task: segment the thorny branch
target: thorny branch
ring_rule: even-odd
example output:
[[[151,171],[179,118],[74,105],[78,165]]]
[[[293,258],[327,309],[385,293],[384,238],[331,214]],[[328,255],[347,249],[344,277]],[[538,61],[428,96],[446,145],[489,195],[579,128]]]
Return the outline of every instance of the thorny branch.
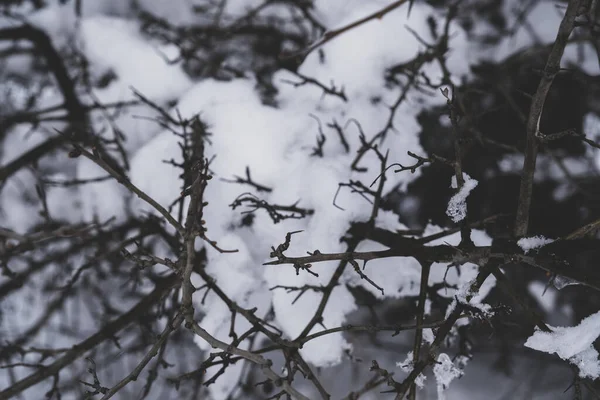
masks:
[[[284,206],[272,204],[260,199],[251,193],[242,193],[229,205],[233,210],[245,204],[252,209],[241,212],[244,214],[253,213],[260,209],[265,209],[275,224],[287,219],[301,219],[314,214],[314,210],[301,208],[297,206],[300,201],[288,206]]]

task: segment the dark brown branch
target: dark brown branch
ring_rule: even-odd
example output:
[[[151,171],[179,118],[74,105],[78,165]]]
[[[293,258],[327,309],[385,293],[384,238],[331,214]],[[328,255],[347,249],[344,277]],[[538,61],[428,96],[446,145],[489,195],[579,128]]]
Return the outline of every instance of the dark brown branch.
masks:
[[[243,178],[236,175],[234,176],[235,180],[229,180],[222,178],[223,181],[228,182],[242,184],[247,184],[255,188],[259,192],[263,191],[266,192],[272,192],[273,189],[263,185],[257,183],[251,178],[250,169],[247,165],[245,170],[246,178]]]
[[[457,301],[454,309],[450,314],[443,325],[437,330],[435,338],[429,349],[429,356],[426,358],[417,362],[414,366],[408,377],[401,383],[394,382],[393,386],[396,393],[395,400],[402,400],[411,386],[417,378],[425,369],[428,366],[435,362],[435,355],[456,322],[462,316],[463,304]],[[470,288],[466,297],[468,302],[478,290],[491,273],[490,266],[481,267],[475,280],[471,283]]]
[[[288,83],[296,88],[307,84],[311,84],[316,86],[323,90],[323,96],[327,95],[331,95],[339,98],[345,102],[348,100],[344,90],[343,85],[339,90],[332,81],[330,88],[317,80],[313,78],[309,77],[297,72],[292,72],[302,81],[296,82],[289,80],[282,80],[282,82]]]
[[[31,25],[24,25],[19,27],[0,29],[0,40],[27,40],[33,43],[38,50],[42,53],[46,61],[48,67],[52,72],[56,80],[60,90],[64,98],[64,103],[69,116],[70,122],[79,124],[80,125],[85,123],[87,114],[75,91],[75,86],[72,79],[69,75],[61,57],[52,44],[50,37],[43,31]]]
[[[272,204],[260,199],[251,193],[242,193],[229,205],[233,210],[245,204],[252,208],[249,210],[241,212],[244,214],[252,213],[260,209],[265,209],[275,224],[287,219],[301,219],[314,214],[314,210],[297,207],[299,201],[291,205],[287,206]]]
[[[338,261],[345,263],[355,260],[369,261],[382,258],[397,257],[412,257],[422,262],[432,262],[449,263],[457,265],[469,262],[476,263],[491,259],[504,260],[506,264],[520,262],[554,274],[562,275],[594,288],[600,291],[600,274],[592,269],[581,267],[569,262],[569,249],[572,245],[566,241],[552,249],[553,253],[549,254],[542,251],[528,254],[524,254],[516,245],[510,248],[501,248],[501,246],[485,246],[462,249],[450,245],[425,246],[413,239],[407,239],[398,234],[378,228],[374,228],[364,237],[390,247],[386,250],[363,252],[355,252],[351,250],[341,253],[327,253],[315,252],[310,255],[301,257],[288,257],[281,253],[271,253],[276,260],[265,263],[264,265],[270,265],[291,264],[307,270],[314,269],[314,263],[326,261]],[[592,240],[588,246],[598,246]]]
[[[527,137],[523,170],[521,176],[521,183],[514,233],[516,237],[526,236],[528,230],[533,184],[538,148],[538,137],[540,133],[540,122],[544,107],[545,101],[554,80],[560,69],[560,63],[570,35],[574,28],[575,22],[580,6],[581,0],[570,0],[564,17],[560,24],[558,33],[544,69],[543,74],[532,101],[526,127],[526,133]]]
[[[423,331],[423,323],[425,315],[425,305],[427,298],[427,293],[429,277],[431,267],[431,263],[425,262],[421,264],[421,278],[416,319],[416,329],[413,344],[413,364],[416,364],[420,359]],[[409,399],[414,400],[416,399],[416,392],[417,388],[414,383],[410,386]]]
[[[34,164],[43,157],[66,142],[63,136],[53,136],[53,137],[36,146],[0,168],[0,183],[5,181],[22,168],[30,164]]]

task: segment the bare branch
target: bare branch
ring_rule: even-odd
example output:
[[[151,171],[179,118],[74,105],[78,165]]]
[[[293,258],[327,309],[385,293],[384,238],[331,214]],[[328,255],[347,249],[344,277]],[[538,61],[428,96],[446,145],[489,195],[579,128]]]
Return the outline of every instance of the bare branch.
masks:
[[[581,0],[570,0],[564,17],[560,24],[558,33],[545,66],[542,77],[533,98],[526,126],[526,131],[527,138],[524,163],[521,178],[520,192],[517,210],[514,233],[516,237],[521,237],[527,234],[533,188],[533,184],[538,148],[538,138],[540,131],[540,123],[546,99],[555,77],[560,70],[560,63],[568,40],[575,25],[575,20],[581,4]]]

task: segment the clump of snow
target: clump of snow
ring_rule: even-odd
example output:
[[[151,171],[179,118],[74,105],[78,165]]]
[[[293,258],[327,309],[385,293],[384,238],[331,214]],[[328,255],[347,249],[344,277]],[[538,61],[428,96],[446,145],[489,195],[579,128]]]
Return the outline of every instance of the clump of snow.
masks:
[[[409,374],[413,371],[414,367],[413,356],[414,358],[414,354],[412,351],[407,354],[407,358],[401,362],[397,362],[396,366],[400,367],[403,372]],[[414,381],[418,388],[422,389],[425,383],[426,377],[423,373],[420,373]]]
[[[476,277],[479,272],[480,267],[476,264],[472,263],[466,263],[457,267],[449,267],[449,263],[432,263],[428,285],[439,283],[446,283],[451,287],[439,289],[438,294],[447,298],[454,298],[465,285],[469,285]],[[477,294],[473,294],[472,302],[481,302],[496,284],[496,280],[493,276],[489,276],[481,286]],[[445,245],[458,246],[461,240],[461,235],[459,231],[454,233],[426,243],[430,246]],[[492,238],[484,231],[475,229],[471,231],[471,238],[475,245],[480,246],[489,246],[492,242]],[[423,232],[424,237],[436,234],[443,231],[441,227],[433,225],[428,225]]]
[[[598,359],[599,355],[593,344],[600,334],[600,311],[583,319],[577,326],[571,327],[550,327],[553,332],[547,332],[541,331],[538,327],[530,338],[526,341],[525,346],[535,350],[552,354],[557,354],[561,359],[566,360],[578,367],[580,377],[594,379],[600,377],[600,363]]]
[[[432,344],[435,339],[435,336],[432,329],[430,328],[426,328],[422,330],[422,333],[423,341],[428,344]]]
[[[216,155],[211,167],[217,178],[231,179],[235,175],[242,175],[248,165],[254,180],[273,189],[271,193],[256,193],[270,203],[288,205],[298,202],[298,206],[313,210],[314,216],[300,220],[286,220],[274,225],[266,213],[258,209],[252,228],[246,232],[240,229],[239,236],[246,244],[241,248],[251,260],[246,268],[254,271],[244,278],[245,286],[266,295],[269,300],[262,307],[272,306],[275,314],[274,323],[291,339],[301,333],[313,316],[322,298],[322,293],[309,290],[296,300],[298,293],[279,289],[267,290],[277,286],[327,285],[339,262],[316,263],[312,269],[318,276],[295,271],[291,265],[260,266],[268,259],[270,248],[282,242],[287,232],[301,230],[306,232],[294,236],[287,254],[293,256],[318,249],[322,252],[337,252],[346,250],[340,240],[353,221],[367,220],[371,211],[371,204],[349,190],[342,190],[336,195],[339,183],[358,179],[368,184],[379,173],[380,161],[373,153],[366,154],[359,166],[368,168],[369,174],[360,174],[348,169],[360,144],[358,127],[354,124],[345,125],[351,117],[357,120],[368,137],[380,132],[389,116],[389,109],[384,104],[393,102],[398,93],[372,80],[383,76],[386,67],[415,57],[419,48],[418,40],[395,19],[404,17],[397,13],[359,29],[360,42],[353,41],[357,34],[349,32],[324,46],[325,62],[321,62],[316,51],[300,66],[300,73],[328,82],[333,78],[337,85],[347,85],[349,101],[345,103],[331,96],[323,98],[321,89],[313,86],[294,87],[281,81],[295,79],[288,71],[279,71],[273,80],[278,90],[277,109],[263,104],[254,89],[255,83],[249,79],[224,82],[206,80],[195,85],[179,101],[176,110],[185,119],[199,113],[212,134],[207,156]],[[182,161],[176,137],[166,130],[140,149],[132,159],[131,180],[165,207],[180,194],[178,170],[162,162],[170,159]],[[210,238],[220,243],[230,234],[232,226],[239,226],[242,215],[228,206],[246,188],[215,178],[207,188],[205,196],[209,204],[205,213]],[[420,266],[414,259],[374,260],[364,272],[385,290],[386,296],[397,296],[411,292],[420,275]],[[394,162],[411,162],[406,150],[422,153],[418,139],[419,126],[415,117],[423,107],[407,101],[396,113],[393,122],[399,131],[391,131],[379,148],[384,153],[389,149]],[[340,332],[307,342],[300,351],[306,360],[318,366],[339,363],[349,345]],[[335,286],[323,315],[323,325],[328,328],[343,325],[346,315],[357,308],[352,295],[344,285]],[[325,130],[328,139],[324,146],[324,158],[309,156],[319,129],[311,113],[325,124],[335,120],[343,126],[351,151],[346,154],[335,131]],[[416,4],[408,24],[428,37],[425,18],[432,9]],[[384,195],[397,186],[403,188],[418,175],[387,173]],[[348,266],[340,281],[372,288]],[[398,229],[397,215],[381,212],[377,222]],[[206,329],[220,339],[227,340],[227,331],[218,328],[219,324],[211,322]],[[134,198],[130,206],[135,213],[152,211]],[[354,59],[359,52],[357,46],[373,56],[360,57],[360,69]],[[347,18],[365,14],[362,5]],[[383,97],[383,104],[371,102],[371,96]],[[396,37],[401,35],[403,46],[398,52]],[[390,28],[396,40],[382,42],[382,38],[389,38]],[[442,96],[433,96],[431,102],[443,102]],[[323,326],[315,326],[310,333],[321,331]],[[333,198],[344,210],[333,206]],[[229,314],[223,308],[221,318]],[[197,294],[198,304],[203,295]]]
[[[244,241],[237,235],[231,233],[220,238],[219,245],[225,248],[239,250],[235,253],[231,253],[229,257],[224,257],[211,247],[207,247],[207,271],[214,279],[224,293],[241,307],[248,309],[255,307],[264,310],[270,299],[264,292],[254,290],[256,285],[260,285],[261,276],[257,276],[258,271],[250,268],[252,261]],[[229,333],[230,325],[229,311],[227,305],[219,299],[217,295],[212,294],[205,297],[205,301],[197,306],[206,313],[202,323],[204,329],[217,333],[221,336]],[[235,331],[241,334],[251,327],[248,321],[244,318],[238,318],[236,322]],[[210,345],[197,337],[199,346],[204,349],[210,349]],[[192,281],[198,288],[204,284],[194,275]]]
[[[447,208],[446,213],[452,220],[453,222],[457,223],[463,220],[467,214],[467,198],[472,190],[478,185],[478,181],[472,178],[467,174],[463,172],[463,177],[464,183],[459,190],[450,200]],[[451,188],[457,189],[458,187],[456,176],[452,176]]]
[[[419,285],[421,273],[421,266],[418,261],[411,257],[398,257],[390,259],[377,259],[368,262],[363,272],[372,280],[383,289],[386,297],[398,298],[403,296],[412,295],[417,295],[419,291]],[[407,227],[398,222],[398,216],[390,211],[384,211],[379,213],[376,222],[378,226],[392,231],[397,230],[405,230]],[[353,286],[361,286],[376,296],[382,296],[381,292],[362,278],[357,273],[344,275],[345,282]],[[364,241],[357,247],[357,251],[362,252],[384,250],[388,248],[376,242]]]
[[[491,306],[482,302],[483,298],[487,293],[481,289],[476,292],[473,292],[472,287],[473,282],[466,282],[456,291],[452,303],[447,307],[445,319],[449,317],[459,303],[466,304],[473,309],[477,309],[479,314],[477,317],[485,318],[489,318],[493,316],[494,312]],[[456,326],[468,325],[468,321],[465,319],[457,319]],[[482,286],[483,287],[487,281],[491,280],[489,276]]]
[[[176,98],[191,86],[191,82],[179,65],[169,65],[157,48],[141,35],[139,31],[139,24],[133,21],[112,17],[92,17],[81,20],[79,36],[81,50],[92,66],[91,73],[97,77],[110,72],[117,77],[108,87],[93,91],[100,101],[107,102],[130,100],[134,98],[131,90],[131,86],[152,100]]]
[[[399,257],[370,260],[366,265],[364,272],[367,276],[384,289],[386,297],[416,296],[419,292],[419,284],[421,277],[421,265],[413,257]],[[438,294],[447,298],[453,298],[457,291],[454,287],[460,287],[464,284],[472,281],[477,275],[479,271],[479,266],[473,263],[466,263],[458,267],[448,267],[448,263],[433,263],[431,267],[428,284],[431,285],[445,283],[450,287],[439,289]],[[390,230],[406,230],[405,226],[398,222],[398,218],[393,212],[380,212],[377,221],[377,226]],[[355,274],[345,275],[345,282],[354,286],[361,286],[376,296],[381,296],[381,292]],[[459,244],[461,240],[460,232],[456,232],[426,244],[430,246],[449,244],[455,246]],[[484,231],[474,229],[471,233],[471,237],[474,243],[479,246],[489,246],[492,240]],[[479,301],[484,298],[495,285],[496,280],[492,275],[483,284],[476,297]],[[369,241],[365,241],[358,246],[357,251],[375,251],[387,249],[382,245]],[[428,225],[423,232],[424,237],[444,231],[440,226]]]
[[[496,285],[496,278],[492,275],[488,276],[475,293],[471,289],[472,285],[480,271],[480,267],[476,264],[472,263],[466,263],[458,267],[449,267],[449,263],[433,263],[431,267],[429,285],[444,282],[457,288],[443,288],[438,291],[439,295],[453,299],[446,311],[446,318],[454,310],[459,301],[480,310],[483,317],[488,317],[492,316],[493,312],[490,306],[482,302]],[[491,245],[492,240],[485,231],[477,230],[471,230],[471,238],[475,245],[480,246],[487,246]],[[430,246],[446,244],[447,245],[457,246],[461,240],[460,231],[455,233],[435,240],[428,243]],[[430,224],[424,231],[423,236],[428,236],[441,232],[442,228]],[[457,321],[456,326],[468,325],[469,321],[465,317]]]
[[[538,234],[537,236],[522,238],[516,243],[524,252],[526,255],[530,250],[538,249],[550,243],[554,242],[554,239],[547,238]]]
[[[440,353],[437,359],[435,366],[433,367],[433,371],[437,385],[438,400],[445,400],[446,398],[445,392],[448,388],[451,382],[456,379],[461,377],[464,373],[464,371],[456,366],[447,354],[443,353]]]

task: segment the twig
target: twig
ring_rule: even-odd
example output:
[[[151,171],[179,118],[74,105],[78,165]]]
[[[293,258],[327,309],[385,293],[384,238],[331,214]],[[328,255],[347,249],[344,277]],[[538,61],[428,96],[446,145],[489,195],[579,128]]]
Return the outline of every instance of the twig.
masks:
[[[151,197],[136,186],[124,175],[116,171],[100,157],[90,152],[81,146],[74,144],[76,151],[75,156],[81,154],[95,163],[116,179],[119,183],[135,194],[151,206],[157,211],[181,234],[185,231],[183,228],[171,215],[168,211]]]
[[[272,362],[260,355],[232,346],[213,337],[196,323],[192,319],[190,328],[193,332],[203,339],[214,348],[217,348],[228,353],[239,356],[261,367],[262,372],[272,381],[278,386],[280,385],[283,390],[294,398],[300,400],[311,400],[305,396],[290,385],[287,381],[282,378],[271,369]]]
[[[432,263],[428,262],[423,262],[421,265],[421,278],[419,296],[416,319],[416,328],[413,345],[413,364],[415,364],[419,361],[421,349],[423,329],[423,324],[425,313],[425,305],[427,298],[427,293],[430,270]],[[413,383],[410,388],[409,399],[414,400],[416,399],[416,385]]]
[[[159,350],[166,342],[170,334],[179,328],[184,319],[183,315],[179,314],[171,321],[167,321],[167,324],[163,331],[159,336],[155,343],[130,374],[124,378],[117,384],[108,390],[100,400],[108,400],[115,394],[132,381],[136,381],[140,374],[149,362],[158,354]]]
[[[308,84],[312,84],[318,87],[323,90],[323,96],[328,95],[336,96],[345,102],[348,100],[344,90],[343,85],[339,90],[332,81],[330,88],[329,87],[315,79],[304,75],[298,72],[293,72],[297,77],[301,79],[300,83],[285,79],[281,81],[289,84],[296,88]]]
[[[309,47],[298,52],[284,55],[282,58],[293,58],[299,56],[306,56],[314,50],[338,36],[365,23],[375,19],[381,19],[388,13],[392,11],[408,1],[409,0],[399,0],[369,15],[335,30],[326,31],[319,40],[309,46]]]

